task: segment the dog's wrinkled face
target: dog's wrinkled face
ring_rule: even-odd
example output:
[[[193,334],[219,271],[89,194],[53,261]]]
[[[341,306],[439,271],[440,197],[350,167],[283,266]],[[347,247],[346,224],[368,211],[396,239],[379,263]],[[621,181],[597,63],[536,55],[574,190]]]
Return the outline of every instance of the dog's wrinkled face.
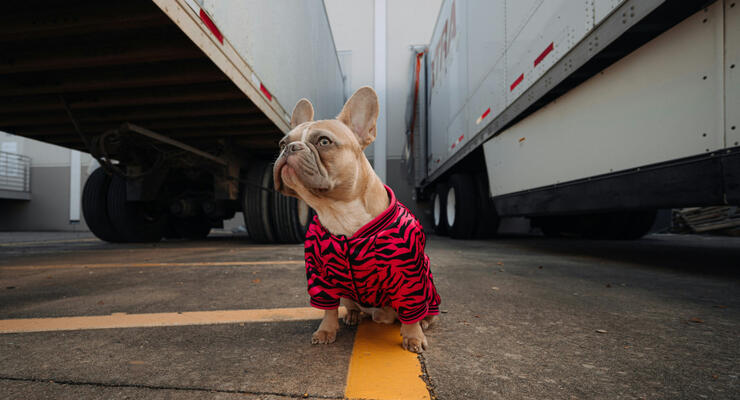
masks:
[[[301,198],[311,204],[313,200],[324,198],[335,200],[345,200],[352,197],[361,174],[365,171],[361,168],[367,161],[362,150],[375,139],[375,127],[378,111],[377,95],[370,87],[362,87],[350,98],[337,119],[313,121],[314,112],[311,103],[305,99],[300,100],[293,111],[291,123],[292,130],[280,141],[281,152],[275,163],[273,174],[275,189],[284,194]]]

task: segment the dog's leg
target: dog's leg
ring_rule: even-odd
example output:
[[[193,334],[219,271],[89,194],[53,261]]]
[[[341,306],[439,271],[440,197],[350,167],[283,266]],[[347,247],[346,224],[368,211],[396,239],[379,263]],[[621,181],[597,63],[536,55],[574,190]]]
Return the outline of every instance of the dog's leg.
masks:
[[[394,323],[397,317],[396,311],[391,307],[384,307],[382,308],[378,308],[373,310],[372,315],[373,321],[377,323],[390,324]]]
[[[338,309],[331,310],[326,310],[323,318],[317,330],[312,335],[311,344],[326,344],[333,343],[336,339],[336,334],[339,329],[338,314]]]
[[[340,304],[344,306],[347,311],[345,316],[343,320],[345,325],[349,326],[353,326],[358,324],[361,320],[361,310],[358,304],[352,300],[347,298],[340,298]]]
[[[412,324],[402,324],[400,332],[403,337],[403,348],[414,353],[421,353],[428,348],[427,340],[422,330],[420,322],[417,322]]]
[[[438,315],[432,315],[424,318],[420,323],[422,330],[426,330],[433,325],[438,321],[439,317]]]

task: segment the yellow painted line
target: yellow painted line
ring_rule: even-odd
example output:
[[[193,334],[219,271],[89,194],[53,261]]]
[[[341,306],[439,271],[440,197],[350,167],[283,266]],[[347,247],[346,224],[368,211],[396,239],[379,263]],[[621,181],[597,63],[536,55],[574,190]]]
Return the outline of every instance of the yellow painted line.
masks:
[[[17,333],[84,330],[179,326],[265,322],[277,322],[321,319],[324,311],[311,307],[293,308],[206,311],[174,313],[159,313],[137,314],[115,313],[110,315],[50,318],[33,318],[0,320],[0,334]],[[345,314],[345,309],[340,307],[340,318]]]
[[[348,373],[345,398],[352,399],[397,400],[430,399],[430,395],[425,382],[421,379],[422,369],[416,354],[407,351],[402,348],[402,339],[400,335],[400,325],[379,324],[365,319],[358,328],[356,335]]]
[[[73,264],[43,265],[2,266],[0,266],[0,270],[24,270],[47,269],[63,269],[86,268],[141,268],[164,267],[192,267],[215,266],[230,266],[234,267],[247,266],[272,265],[303,265],[305,260],[268,260],[266,261],[234,261],[212,262],[174,262],[152,263],[112,263],[90,264],[83,263]]]
[[[84,239],[69,239],[61,240],[39,241],[16,242],[4,243],[0,243],[0,247],[28,246],[38,245],[53,244],[70,243],[93,242],[99,242],[99,239],[89,238]]]

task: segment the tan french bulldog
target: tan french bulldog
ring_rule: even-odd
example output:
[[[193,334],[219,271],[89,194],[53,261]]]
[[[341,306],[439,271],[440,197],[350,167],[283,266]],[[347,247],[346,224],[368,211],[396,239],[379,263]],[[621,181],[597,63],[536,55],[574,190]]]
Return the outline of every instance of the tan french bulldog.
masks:
[[[397,203],[401,207],[396,214],[409,211],[397,202],[391,190],[383,184],[372,168],[363,151],[376,138],[376,124],[379,108],[377,95],[371,87],[363,87],[356,91],[347,102],[336,119],[313,121],[314,111],[310,102],[304,98],[297,103],[292,113],[291,130],[280,142],[281,152],[274,165],[274,187],[282,193],[302,199],[316,211],[318,220],[313,223],[320,226],[318,233],[310,228],[307,237],[307,272],[312,305],[325,310],[323,320],[312,336],[312,344],[334,342],[339,329],[338,314],[339,296],[346,309],[345,324],[352,325],[359,323],[363,312],[372,316],[375,322],[392,323],[398,318],[402,323],[400,331],[403,338],[403,348],[419,354],[429,346],[423,330],[436,320],[438,310],[430,311],[440,302],[431,280],[431,272],[421,277],[419,285],[425,285],[427,298],[436,298],[436,303],[413,316],[404,319],[404,313],[412,313],[408,307],[394,308],[388,304],[370,306],[358,303],[336,291],[322,276],[311,276],[312,259],[309,248],[323,240],[330,241],[333,247],[351,246],[350,240],[369,232],[377,219],[387,217]],[[371,270],[366,277],[357,277],[361,270],[348,271],[347,283],[351,280],[351,285],[377,278]],[[420,242],[421,254],[417,267],[425,260],[428,273],[428,258],[423,253],[424,241],[422,230]],[[421,226],[412,215],[406,219],[420,232]],[[396,294],[395,304],[407,301],[407,294]],[[335,272],[333,278],[341,280],[342,271]],[[349,254],[351,249],[335,250]],[[381,239],[373,239],[373,244],[380,243]],[[404,320],[416,322],[403,324]],[[312,231],[316,237],[310,238]]]

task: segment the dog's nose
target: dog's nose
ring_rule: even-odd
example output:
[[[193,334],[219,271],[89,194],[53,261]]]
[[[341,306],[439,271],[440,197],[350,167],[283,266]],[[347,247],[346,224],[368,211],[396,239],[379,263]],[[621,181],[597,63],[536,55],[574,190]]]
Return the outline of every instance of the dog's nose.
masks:
[[[286,153],[291,153],[300,151],[304,149],[304,144],[301,142],[292,142],[286,146]]]

